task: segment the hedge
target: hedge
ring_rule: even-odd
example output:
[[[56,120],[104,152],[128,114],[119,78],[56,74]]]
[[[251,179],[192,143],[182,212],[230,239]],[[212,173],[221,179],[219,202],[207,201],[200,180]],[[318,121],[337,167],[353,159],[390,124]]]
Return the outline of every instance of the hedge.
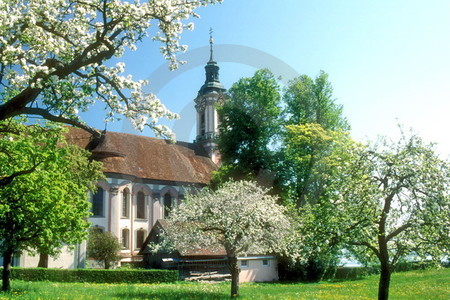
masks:
[[[376,274],[379,274],[379,267],[375,266],[370,266],[372,267],[341,267],[337,268],[336,272],[333,279],[344,280],[352,280],[361,278],[365,276]]]
[[[129,269],[125,270],[119,269],[111,269],[107,270],[101,269],[59,269],[37,268],[27,268],[13,267],[12,269],[11,278],[26,281],[43,281],[66,282],[79,282],[102,283],[152,283],[175,282],[180,278],[177,270],[162,270],[158,269],[142,270]]]
[[[380,270],[380,265],[371,265],[373,266],[362,267],[364,266],[358,267],[341,267],[337,269],[335,274],[334,279],[357,279],[366,276],[370,275],[379,274]],[[416,270],[422,270],[434,268],[437,266],[432,262],[398,262],[393,272],[400,272]],[[445,265],[443,262],[442,266],[445,267]]]

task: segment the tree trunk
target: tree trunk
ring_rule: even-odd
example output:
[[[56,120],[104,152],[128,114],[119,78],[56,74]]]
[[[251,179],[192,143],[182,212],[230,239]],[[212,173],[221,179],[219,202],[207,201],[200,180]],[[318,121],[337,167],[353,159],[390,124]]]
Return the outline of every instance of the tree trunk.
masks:
[[[38,268],[48,268],[49,255],[46,253],[39,253],[39,257]]]
[[[3,263],[2,284],[2,291],[9,291],[11,287],[10,284],[11,267],[11,263],[13,259],[13,256],[14,252],[12,248],[7,248],[5,252],[4,250],[3,257]]]
[[[380,277],[378,295],[378,300],[388,300],[389,294],[389,289],[391,273],[390,261],[389,257],[388,244],[388,240],[386,237],[386,229],[387,217],[389,213],[393,196],[386,197],[384,206],[379,223],[378,242],[379,252],[378,256],[380,261]]]
[[[231,256],[233,257],[228,257],[228,263],[232,279],[231,286],[231,297],[234,298],[239,296],[239,276],[240,270],[238,266],[238,261],[236,256]]]
[[[381,300],[388,300],[389,294],[389,290],[391,274],[391,270],[388,262],[383,262],[381,263],[380,272],[380,276],[378,294],[378,299]]]
[[[110,261],[108,260],[104,260],[104,265],[105,269],[110,269]]]
[[[378,294],[378,300],[387,300],[389,296],[389,289],[391,273],[390,262],[387,242],[384,234],[380,234],[378,238],[379,246],[380,271],[380,276]],[[383,233],[384,231],[384,225],[383,227]]]

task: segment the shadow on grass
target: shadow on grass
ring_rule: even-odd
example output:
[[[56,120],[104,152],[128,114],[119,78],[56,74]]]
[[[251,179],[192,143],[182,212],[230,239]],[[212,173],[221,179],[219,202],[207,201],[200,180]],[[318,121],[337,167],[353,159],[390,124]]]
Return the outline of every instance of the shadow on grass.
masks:
[[[190,291],[162,291],[158,290],[159,291],[146,291],[138,292],[140,291],[127,292],[123,292],[112,295],[120,299],[158,299],[165,300],[171,299],[169,300],[176,299],[230,299],[230,297],[222,293],[212,292]]]

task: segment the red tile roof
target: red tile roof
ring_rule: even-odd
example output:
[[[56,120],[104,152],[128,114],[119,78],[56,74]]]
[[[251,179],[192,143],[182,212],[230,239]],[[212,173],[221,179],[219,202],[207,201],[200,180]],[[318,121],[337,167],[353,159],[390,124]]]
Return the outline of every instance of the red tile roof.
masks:
[[[195,144],[183,142],[179,142],[172,144],[165,140],[136,135],[113,132],[106,132],[105,138],[100,145],[95,148],[92,152],[94,157],[104,163],[104,172],[131,175],[140,178],[147,179],[205,184],[209,183],[213,171],[217,170],[217,167],[209,157],[201,146]],[[69,127],[67,138],[69,142],[84,148],[89,142],[90,138],[90,134],[83,130],[77,128]]]

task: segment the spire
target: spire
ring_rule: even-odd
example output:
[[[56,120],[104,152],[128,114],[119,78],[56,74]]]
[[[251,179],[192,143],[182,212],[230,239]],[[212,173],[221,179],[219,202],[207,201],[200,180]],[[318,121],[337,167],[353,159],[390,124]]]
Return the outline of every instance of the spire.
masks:
[[[210,38],[209,42],[210,44],[210,57],[209,61],[213,61],[213,43],[214,41],[212,36],[213,30],[210,26],[209,34],[210,32]]]
[[[226,90],[219,80],[219,67],[213,56],[213,29],[210,28],[209,33],[210,55],[209,60],[206,64],[205,69],[206,78],[195,99],[195,107],[197,111],[197,134],[196,143],[205,149],[211,159],[217,164],[220,160],[220,153],[219,153],[214,139],[218,132],[218,127],[219,117],[216,109],[216,105],[220,105],[227,99]]]
[[[220,83],[219,78],[219,69],[218,63],[214,61],[213,54],[213,42],[214,42],[212,34],[214,29],[210,28],[209,33],[210,37],[209,41],[210,45],[210,57],[205,67],[205,74],[206,76],[204,84],[199,91],[199,95],[204,95],[208,93],[215,92],[222,94],[226,91],[222,84]]]

